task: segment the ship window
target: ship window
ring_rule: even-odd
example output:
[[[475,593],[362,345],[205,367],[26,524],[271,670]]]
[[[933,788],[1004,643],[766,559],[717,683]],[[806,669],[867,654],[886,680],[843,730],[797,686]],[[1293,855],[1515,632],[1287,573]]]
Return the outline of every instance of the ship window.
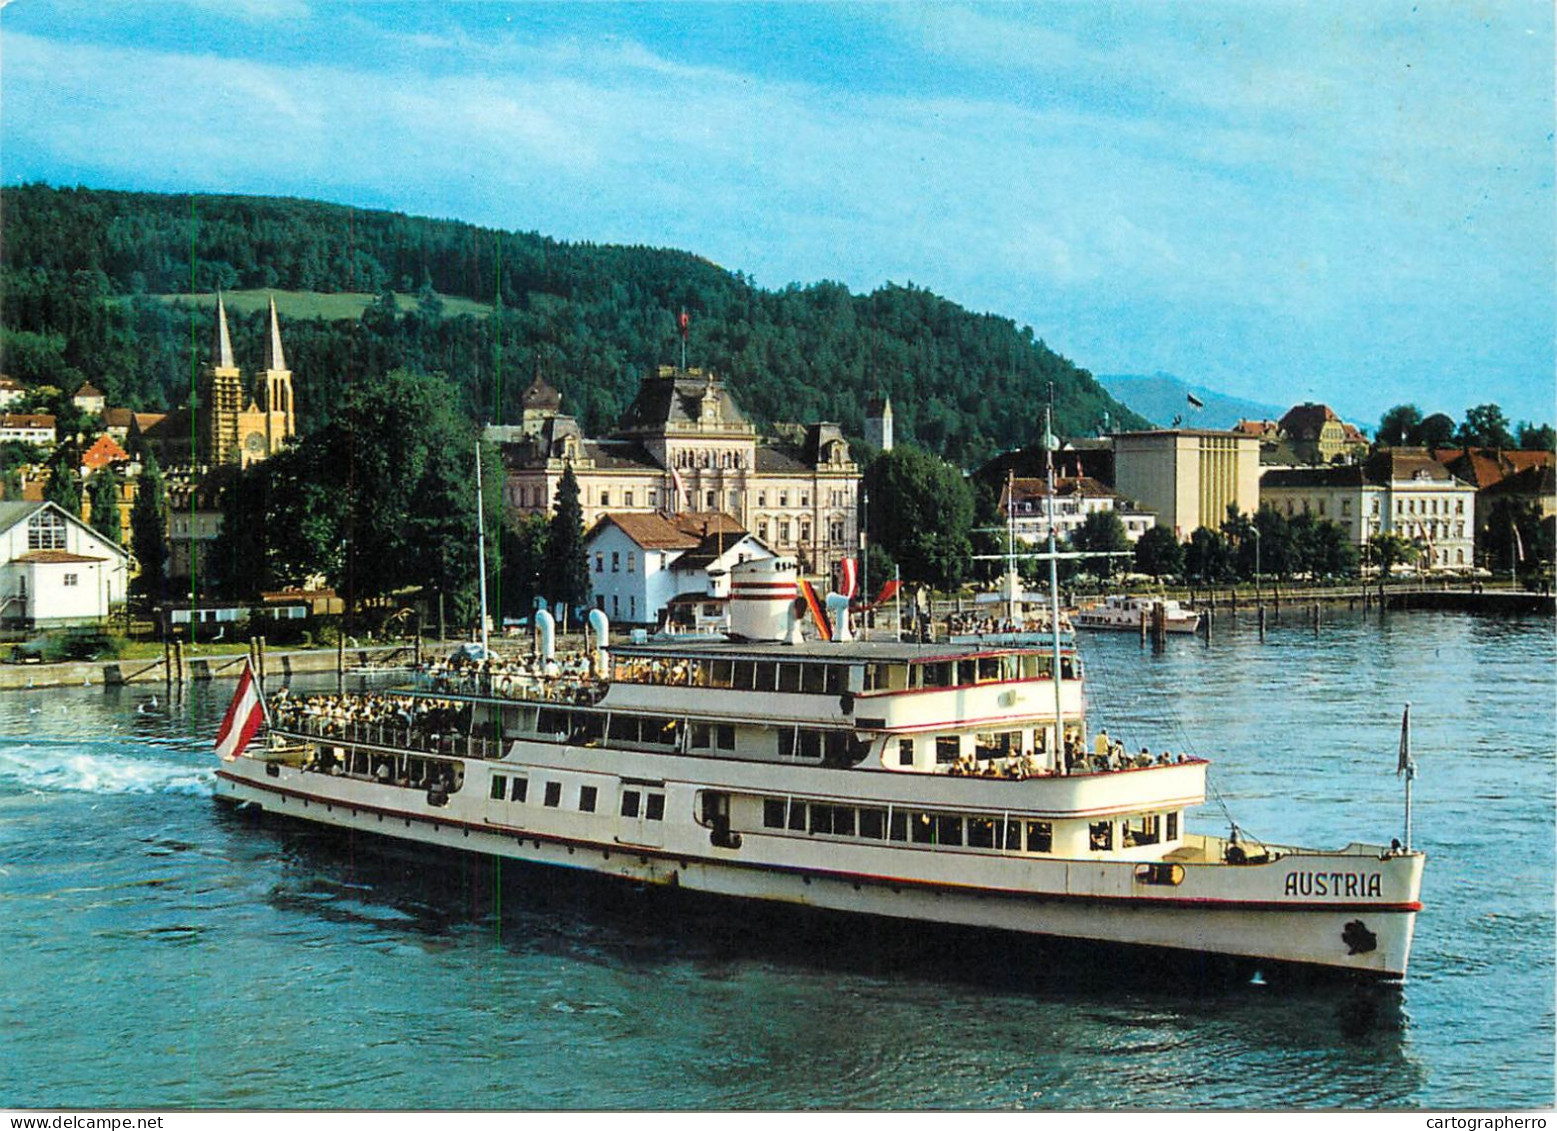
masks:
[[[491,799],[498,800],[502,800],[506,797],[507,781],[503,775],[494,775],[491,781],[490,794]]]
[[[637,790],[627,790],[622,793],[620,809],[622,817],[635,818],[639,816],[641,796]]]
[[[930,844],[934,842],[934,826],[932,818],[929,814],[917,813],[912,816],[910,827],[911,840],[916,843]]]
[[[730,750],[735,750],[735,727],[731,724],[719,724],[715,730],[716,743],[719,749]]]
[[[1004,825],[1004,846],[1007,851],[1019,851],[1021,847],[1021,841],[1022,827],[1019,821],[1007,819]]]
[[[822,755],[822,736],[820,732],[814,730],[800,729],[797,733],[796,753],[798,757],[809,759],[820,759]]]
[[[511,801],[521,803],[527,801],[527,778],[523,777],[514,777],[512,785]]]
[[[734,665],[734,680],[733,687],[742,690],[750,690],[754,687],[755,677],[755,663],[751,661],[736,661]]]
[[[1089,840],[1090,848],[1095,851],[1107,851],[1113,849],[1113,823],[1107,820],[1094,822],[1089,825]]]
[[[614,741],[621,741],[636,742],[639,735],[638,721],[635,717],[618,715],[611,718],[609,726],[609,738]]]
[[[886,814],[883,809],[863,808],[859,812],[859,835],[863,838],[878,840],[884,839]]]
[[[954,686],[968,686],[977,682],[977,674],[978,666],[976,661],[972,659],[967,659],[956,662],[957,673]]]
[[[585,812],[595,812],[598,792],[595,786],[581,786],[579,800],[579,810]]]
[[[710,686],[722,688],[728,688],[733,685],[734,667],[733,662],[728,660],[716,660],[712,662],[710,676]]]
[[[778,690],[784,692],[798,692],[801,687],[801,673],[799,665],[791,663],[778,664]]]
[[[1178,825],[1179,821],[1179,814],[1176,812],[1171,812],[1166,815],[1165,830],[1165,839],[1170,842],[1178,839],[1179,835]]]
[[[960,816],[943,815],[936,818],[936,843],[945,846],[960,846],[963,842],[963,822]]]
[[[1018,731],[982,733],[975,735],[975,757],[982,760],[1002,758],[1020,753],[1022,732]]]
[[[663,794],[651,793],[647,795],[645,811],[645,818],[649,820],[658,821],[663,819],[665,799]]]
[[[995,847],[995,823],[992,819],[975,817],[968,820],[967,827],[967,842],[970,847],[987,848]]]
[[[824,689],[827,694],[842,694],[848,689],[849,668],[842,665],[827,665],[824,670],[825,682]]]
[[[1155,814],[1128,820],[1122,823],[1122,843],[1124,847],[1157,844],[1161,838],[1161,827],[1159,818]]]
[[[1052,852],[1053,844],[1052,823],[1045,821],[1027,821],[1026,826],[1026,848],[1027,852],[1046,853]]]
[[[820,665],[810,664],[800,667],[802,686],[804,692],[812,694],[821,694],[826,690],[827,678],[830,669]]]
[[[919,665],[923,678],[923,688],[942,688],[954,686],[954,665],[948,662]]]
[[[903,766],[913,766],[915,757],[915,741],[911,738],[899,739],[899,764]]]
[[[556,807],[560,804],[561,792],[561,783],[553,781],[546,783],[545,787],[543,804],[547,807]]]
[[[809,805],[810,813],[809,831],[814,834],[819,833],[831,834],[834,830],[833,817],[834,810],[831,806],[820,804]]]
[[[786,806],[784,800],[771,798],[764,801],[764,827],[780,829],[785,826],[786,818]]]
[[[1001,669],[1002,657],[996,656],[980,657],[977,662],[977,677],[979,682],[994,681],[1000,679],[1002,674]]]
[[[889,839],[895,841],[906,841],[908,837],[907,829],[908,825],[907,814],[900,810],[895,810],[890,813],[889,822]]]
[[[936,762],[940,765],[956,763],[961,753],[961,736],[955,735],[936,737]]]
[[[774,691],[776,687],[776,664],[769,662],[760,662],[755,665],[754,689],[758,691]]]
[[[795,831],[806,831],[806,805],[802,802],[792,801],[790,804],[788,820],[788,829]]]

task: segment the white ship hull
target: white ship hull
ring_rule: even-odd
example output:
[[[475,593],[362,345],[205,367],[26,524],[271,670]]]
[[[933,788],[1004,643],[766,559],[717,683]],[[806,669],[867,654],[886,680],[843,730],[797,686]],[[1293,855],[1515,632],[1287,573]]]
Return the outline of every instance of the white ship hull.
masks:
[[[321,825],[724,896],[898,919],[1207,954],[1387,979],[1404,976],[1414,927],[1423,857],[1355,847],[1332,854],[1289,850],[1271,863],[1233,868],[1219,862],[1221,842],[1185,836],[1183,882],[1167,889],[1138,882],[1139,860],[1092,861],[892,847],[744,831],[738,848],[714,847],[707,827],[693,820],[698,784],[665,780],[665,819],[657,824],[624,822],[611,810],[595,815],[489,799],[478,787],[465,789],[437,807],[418,791],[241,758],[219,771],[218,798]],[[574,751],[578,767],[634,757],[620,752]],[[471,785],[479,785],[482,767],[471,764]],[[545,768],[531,763],[524,770],[539,777]]]

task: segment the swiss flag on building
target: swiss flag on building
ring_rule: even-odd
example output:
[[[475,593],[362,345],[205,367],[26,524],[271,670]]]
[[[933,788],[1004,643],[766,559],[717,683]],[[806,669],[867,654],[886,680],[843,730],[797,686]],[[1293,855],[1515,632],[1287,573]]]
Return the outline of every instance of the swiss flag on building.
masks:
[[[246,664],[237,688],[219,729],[215,745],[217,754],[226,762],[237,758],[257,731],[264,719],[264,710],[258,686],[254,678],[252,666]]]

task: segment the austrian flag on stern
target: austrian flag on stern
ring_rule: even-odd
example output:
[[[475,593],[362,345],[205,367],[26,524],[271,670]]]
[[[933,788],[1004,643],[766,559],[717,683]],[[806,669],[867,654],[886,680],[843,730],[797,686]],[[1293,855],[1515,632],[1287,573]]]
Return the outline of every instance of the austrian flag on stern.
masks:
[[[230,761],[238,757],[258,729],[264,718],[264,711],[260,693],[251,666],[246,664],[234,696],[223,719],[216,738],[216,751],[222,760]]]

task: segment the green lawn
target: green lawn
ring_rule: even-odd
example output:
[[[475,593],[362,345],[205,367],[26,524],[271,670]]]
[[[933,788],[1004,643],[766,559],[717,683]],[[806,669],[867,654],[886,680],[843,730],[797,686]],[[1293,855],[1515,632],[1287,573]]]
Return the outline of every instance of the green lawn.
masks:
[[[357,320],[377,295],[353,292],[337,293],[241,290],[222,293],[227,310],[237,314],[246,314],[267,308],[270,298],[274,295],[279,315],[289,319]],[[484,317],[491,315],[492,306],[459,297],[441,296],[446,318],[466,314]],[[216,304],[215,293],[181,294],[152,295],[169,304],[178,303],[209,308]],[[416,295],[399,293],[396,298],[402,310],[416,309]]]

